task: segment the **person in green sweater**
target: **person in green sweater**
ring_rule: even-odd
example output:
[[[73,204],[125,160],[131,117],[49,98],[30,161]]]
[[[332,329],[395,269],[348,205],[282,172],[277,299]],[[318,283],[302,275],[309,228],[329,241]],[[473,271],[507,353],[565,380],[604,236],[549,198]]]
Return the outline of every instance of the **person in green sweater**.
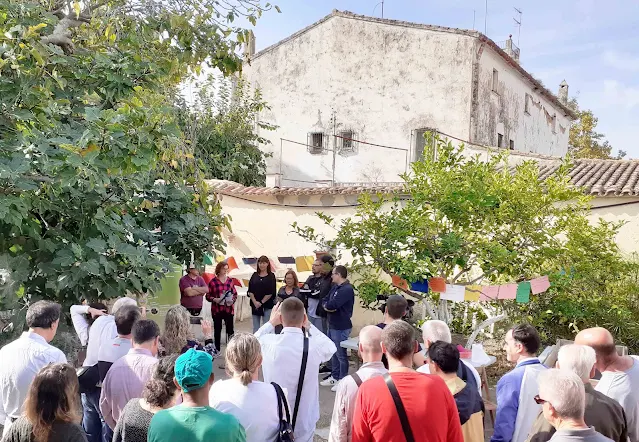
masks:
[[[176,359],[175,368],[175,382],[182,393],[183,400],[182,404],[175,407],[157,412],[151,420],[148,435],[148,442],[172,442],[177,441],[200,442],[246,442],[245,430],[234,416],[217,411],[209,406],[209,391],[214,379],[212,372],[213,368],[213,359],[209,353],[190,349]]]

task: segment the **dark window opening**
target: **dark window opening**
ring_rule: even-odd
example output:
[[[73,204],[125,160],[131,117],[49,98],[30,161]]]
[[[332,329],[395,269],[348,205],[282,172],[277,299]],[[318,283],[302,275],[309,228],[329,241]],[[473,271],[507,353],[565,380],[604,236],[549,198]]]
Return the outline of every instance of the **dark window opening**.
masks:
[[[428,129],[416,129],[415,132],[414,160],[415,161],[421,161],[423,158],[425,147],[426,140],[425,137],[426,132],[428,132]]]
[[[503,147],[503,134],[499,133],[498,134],[497,147]]]
[[[527,94],[525,96],[525,113],[530,114],[530,102],[531,96]]]
[[[509,149],[511,150],[515,150],[514,140],[511,139],[509,142]]]
[[[309,134],[308,147],[308,151],[312,154],[319,154],[324,152],[325,144],[325,134],[321,132],[315,132]]]
[[[498,92],[499,76],[498,71],[495,69],[493,69],[492,80],[492,91],[497,93]]]

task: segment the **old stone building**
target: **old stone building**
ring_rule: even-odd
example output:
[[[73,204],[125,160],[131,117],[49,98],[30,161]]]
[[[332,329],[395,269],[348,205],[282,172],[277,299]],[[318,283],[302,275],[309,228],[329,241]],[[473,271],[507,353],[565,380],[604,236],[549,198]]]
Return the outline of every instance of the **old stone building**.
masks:
[[[267,148],[272,154],[268,162],[268,172],[278,177],[275,183],[290,186],[329,183],[398,181],[398,175],[406,171],[410,163],[421,156],[424,148],[424,131],[431,130],[477,145],[496,146],[517,151],[562,157],[566,152],[572,113],[566,105],[568,86],[562,82],[559,98],[549,91],[520,66],[518,50],[509,39],[502,50],[495,42],[478,32],[361,16],[346,12],[334,11],[318,22],[255,54],[253,41],[249,43],[242,75],[255,87],[260,89],[271,110],[263,112],[262,119],[278,126],[277,131],[261,133],[272,142]]]

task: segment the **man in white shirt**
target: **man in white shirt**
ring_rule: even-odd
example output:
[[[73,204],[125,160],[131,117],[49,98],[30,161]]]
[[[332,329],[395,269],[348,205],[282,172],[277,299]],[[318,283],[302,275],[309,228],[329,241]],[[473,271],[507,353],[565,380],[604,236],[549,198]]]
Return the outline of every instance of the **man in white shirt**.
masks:
[[[126,355],[132,347],[132,330],[134,325],[141,317],[141,313],[138,307],[132,305],[128,305],[119,309],[114,315],[114,321],[116,325],[117,335],[110,343],[101,345],[98,354],[98,367],[100,378],[100,382],[104,380],[112,364],[122,357]]]
[[[359,332],[359,354],[364,363],[357,372],[345,377],[337,386],[337,392],[335,400],[329,436],[329,442],[350,442],[352,438],[352,423],[355,401],[360,385],[368,379],[388,373],[382,362],[382,354],[381,341],[382,329],[377,326],[366,326]]]
[[[424,323],[422,327],[422,332],[426,354],[429,347],[432,342],[441,341],[448,343],[452,343],[452,338],[450,330],[448,326],[445,322],[437,320],[429,320]],[[468,360],[460,359],[463,364],[459,364],[458,377],[468,384],[478,389],[481,397],[481,379],[478,372]],[[418,372],[430,374],[428,363],[416,368]]]
[[[40,369],[51,363],[67,363],[65,355],[58,349],[48,344],[54,337],[58,327],[61,310],[61,305],[48,301],[37,301],[29,307],[26,314],[26,323],[30,330],[23,333],[20,338],[4,346],[0,351],[0,420],[4,425],[4,435],[8,430],[12,423],[19,417],[31,383]]]
[[[100,382],[98,364],[100,348],[111,344],[118,334],[114,316],[121,308],[128,305],[137,306],[137,302],[133,298],[122,297],[115,302],[112,308],[112,314],[98,317],[89,328],[89,322],[81,316],[75,316],[74,327],[79,336],[88,329],[88,339],[86,355],[83,365],[89,371],[95,371],[95,376],[87,375],[88,378]],[[100,387],[91,385],[89,390],[82,393],[83,418],[82,425],[86,433],[88,442],[111,442],[111,430],[104,421],[99,408]],[[89,306],[75,306],[71,308],[77,313],[89,313]],[[80,383],[83,388],[82,377],[79,377]]]
[[[262,368],[265,382],[277,382],[286,393],[293,415],[297,395],[298,383],[301,367],[304,342],[304,329],[309,331],[309,346],[307,363],[294,432],[296,442],[312,442],[316,424],[319,419],[319,386],[317,380],[320,364],[329,360],[336,351],[336,346],[330,339],[315,327],[311,325],[306,314],[301,300],[291,297],[273,308],[270,321],[262,326],[255,334],[261,345],[263,360]],[[274,334],[275,327],[281,323],[284,327],[281,334]]]
[[[575,344],[591,346],[595,351],[596,355],[595,367],[603,375],[595,387],[596,390],[617,401],[623,408],[626,414],[628,429],[628,439],[632,442],[639,442],[639,358],[635,356],[620,356],[617,352],[612,334],[604,328],[597,327],[586,329],[577,334],[575,338]]]

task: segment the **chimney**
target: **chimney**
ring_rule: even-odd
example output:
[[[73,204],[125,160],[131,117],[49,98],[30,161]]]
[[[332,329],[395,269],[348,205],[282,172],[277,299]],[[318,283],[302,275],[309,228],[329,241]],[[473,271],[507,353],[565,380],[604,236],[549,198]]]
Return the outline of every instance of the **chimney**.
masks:
[[[563,80],[560,85],[558,93],[558,97],[559,101],[565,105],[568,103],[568,93],[569,87],[566,81],[564,80]]]
[[[512,35],[509,35],[509,37],[505,44],[504,51],[512,58],[517,62],[519,63],[520,53],[520,51],[518,47],[514,45],[513,41],[512,40]]]
[[[252,30],[250,30],[247,35],[245,44],[244,49],[244,55],[245,59],[249,60],[252,59],[252,58],[255,53],[255,36]]]

